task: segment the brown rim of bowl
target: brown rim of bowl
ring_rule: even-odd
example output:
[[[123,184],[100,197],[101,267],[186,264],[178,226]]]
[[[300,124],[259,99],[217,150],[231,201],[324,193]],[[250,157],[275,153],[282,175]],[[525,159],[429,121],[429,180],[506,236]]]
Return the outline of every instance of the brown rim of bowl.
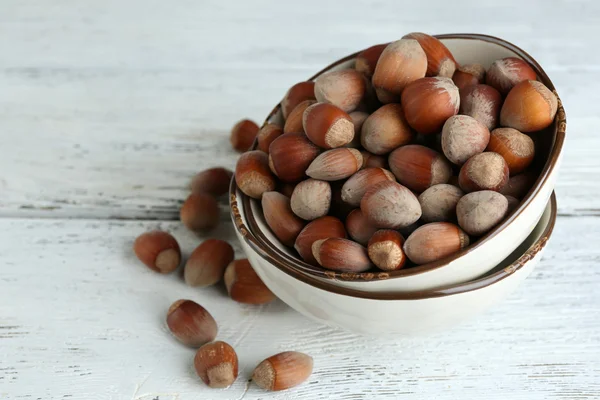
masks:
[[[513,44],[492,36],[473,34],[446,34],[434,36],[440,39],[459,39],[478,40],[496,44],[512,51],[526,61],[533,67],[541,81],[558,97],[558,108],[554,122],[549,129],[556,132],[550,154],[533,187],[521,202],[518,208],[500,224],[478,240],[472,245],[446,258],[430,263],[406,269],[388,272],[345,273],[326,270],[309,264],[298,258],[289,256],[280,250],[267,238],[259,227],[250,205],[250,197],[241,194],[241,200],[250,229],[256,237],[273,251],[277,253],[302,272],[323,278],[347,281],[362,281],[366,282],[410,276],[434,270],[442,267],[462,256],[476,249],[495,236],[521,214],[539,192],[555,167],[563,146],[566,132],[566,118],[563,106],[553,84],[541,66],[527,53]],[[326,67],[308,80],[313,80],[323,73],[340,64],[355,58],[359,51],[337,61]],[[281,105],[279,103],[266,118],[265,123],[278,111]],[[252,148],[256,147],[256,141]]]
[[[306,284],[331,293],[358,298],[377,300],[411,300],[435,298],[465,293],[481,289],[506,279],[522,268],[544,249],[553,232],[557,216],[557,205],[555,193],[553,191],[549,201],[551,207],[549,220],[540,237],[515,261],[501,270],[488,276],[475,280],[442,288],[404,293],[384,292],[368,292],[335,285],[311,275],[304,274],[292,267],[288,261],[270,249],[265,249],[264,244],[257,240],[245,226],[239,211],[236,195],[238,188],[233,179],[230,192],[231,213],[235,228],[239,232],[246,244],[267,262],[284,273]]]

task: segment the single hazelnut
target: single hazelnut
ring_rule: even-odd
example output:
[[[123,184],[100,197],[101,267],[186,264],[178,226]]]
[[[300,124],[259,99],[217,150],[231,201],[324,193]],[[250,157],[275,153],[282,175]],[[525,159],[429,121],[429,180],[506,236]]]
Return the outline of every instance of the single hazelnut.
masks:
[[[380,269],[386,271],[391,271],[400,269],[405,265],[406,259],[403,249],[404,239],[399,232],[392,230],[379,230],[373,234],[368,243],[368,255],[372,262]]]
[[[274,191],[263,193],[261,204],[266,223],[277,238],[286,246],[293,246],[296,238],[305,225],[304,221],[293,213],[290,203],[290,199],[282,194]]]
[[[433,222],[422,226],[415,230],[407,239],[404,245],[404,251],[407,257],[415,264],[420,265],[437,261],[447,257],[459,251],[469,245],[469,237],[457,226],[451,223],[445,222]]]
[[[452,78],[455,84],[461,92],[465,89],[473,85],[479,84],[484,82],[485,74],[485,68],[480,64],[467,64],[458,67],[455,72]]]
[[[252,376],[252,380],[260,387],[265,390],[274,391],[285,390],[296,386],[304,382],[311,375],[313,367],[313,358],[303,353],[292,351],[286,351],[270,357],[261,362],[255,369]]]
[[[508,208],[508,199],[503,195],[494,191],[486,190],[482,190],[465,195],[459,200],[456,210],[459,224],[462,229],[470,235],[477,236],[481,236],[490,230],[500,222],[506,215]]]
[[[247,119],[245,119],[238,122],[233,128],[231,132],[230,139],[231,144],[234,149],[239,152],[244,152],[250,149],[255,139],[259,129],[258,125],[254,122]]]
[[[200,172],[193,177],[190,186],[192,193],[201,192],[210,194],[214,196],[219,196],[228,192],[232,177],[233,172],[228,169],[221,167],[214,167]]]
[[[214,229],[219,223],[220,217],[220,210],[216,199],[211,194],[201,193],[191,193],[183,204],[180,210],[180,218],[183,224],[190,230],[194,232],[201,232]]]
[[[486,126],[488,130],[493,130],[498,124],[499,116],[503,100],[501,95],[497,90],[490,86],[481,84],[477,84],[463,90],[460,97],[460,113],[472,117]]]
[[[492,131],[487,149],[487,151],[498,153],[504,158],[508,166],[510,175],[516,175],[523,171],[532,163],[535,153],[535,148],[533,140],[528,136],[512,128],[499,128]]]
[[[211,314],[202,306],[191,300],[182,299],[175,302],[169,308],[166,319],[167,326],[175,337],[181,342],[187,346],[197,348],[215,339],[218,331],[217,324]]]
[[[449,118],[443,126],[441,137],[441,146],[444,154],[448,160],[457,165],[462,165],[470,158],[475,155],[483,152],[486,148],[490,139],[490,133],[487,127],[472,117],[465,115],[457,115]]]
[[[360,209],[356,209],[351,211],[346,218],[346,229],[349,235],[353,240],[362,245],[366,246],[373,233],[375,233],[378,228],[372,223],[368,219],[364,213]]]
[[[331,204],[331,187],[329,183],[325,181],[312,179],[308,179],[297,184],[290,198],[290,205],[293,212],[299,217],[305,220],[313,220],[323,216],[327,215]]]
[[[238,358],[234,349],[227,343],[220,341],[216,341],[204,345],[198,349],[194,359],[194,366],[197,374],[205,384],[212,388],[225,388],[231,386],[235,381],[238,375]]]
[[[404,185],[410,189],[420,193],[434,185],[447,182],[452,174],[452,169],[450,163],[439,153],[427,147],[419,145],[407,145],[398,148],[390,154],[389,159],[390,169],[400,183]]]
[[[139,260],[152,270],[164,274],[174,271],[179,265],[181,261],[181,253],[179,245],[173,236],[167,232],[159,231],[152,231],[141,234],[135,241],[133,247],[135,253]]]
[[[356,273],[363,272],[371,268],[371,262],[368,256],[366,248],[355,242],[347,239],[339,238],[329,238],[315,241],[312,246],[313,255],[319,264],[326,269],[342,272],[352,272]]]
[[[459,174],[459,184],[462,190],[467,193],[476,191],[485,190],[499,191],[505,186],[508,181],[509,175],[509,170],[507,164],[500,154],[492,152],[484,152],[471,157],[462,167]]]
[[[508,94],[501,109],[500,118],[501,125],[516,129],[522,132],[529,132],[538,131],[546,128],[551,125],[554,120],[557,110],[558,103],[556,95],[549,90],[543,83],[532,80],[528,80],[517,84]]]
[[[215,239],[208,239],[201,244],[192,252],[185,265],[184,270],[184,280],[189,286],[200,287],[205,287],[213,285],[222,280],[225,269],[234,259],[234,251],[231,245],[223,240]]]
[[[303,126],[307,136],[313,143],[322,148],[327,149],[341,147],[351,142],[354,136],[354,126],[352,120],[349,115],[339,108],[331,104],[325,103],[317,103],[308,107],[303,114]]]
[[[441,76],[451,78],[456,70],[457,64],[450,50],[438,39],[428,34],[418,32],[414,32],[404,36],[403,38],[413,39],[417,40],[425,52],[427,59],[427,67],[426,76]]]
[[[523,81],[536,79],[536,73],[526,61],[515,57],[508,57],[506,58],[494,61],[487,71],[486,78],[486,83],[499,91],[502,95],[506,95],[514,86]]]
[[[333,104],[345,112],[349,112],[353,111],[357,108],[364,96],[366,91],[366,85],[364,76],[359,72],[353,69],[328,72],[319,76],[315,81],[315,96],[318,102]]]
[[[314,89],[315,83],[311,81],[305,82],[300,82],[292,86],[288,91],[281,102],[281,106],[282,112],[284,119],[287,119],[290,112],[300,103],[306,100],[315,100]]]
[[[343,184],[341,196],[343,201],[352,206],[358,207],[362,198],[370,186],[383,181],[395,181],[394,175],[388,170],[381,168],[366,168],[357,172],[353,175]]]
[[[314,179],[329,181],[334,181],[344,179],[356,173],[362,166],[363,161],[360,151],[350,148],[339,148],[326,151],[317,156],[309,166],[306,171],[306,175]]]
[[[417,198],[409,189],[395,182],[389,181],[384,181],[370,187],[362,198],[360,209],[366,216],[370,222],[379,228],[384,228],[395,229],[407,226],[417,221],[421,216],[421,208]]]
[[[456,205],[464,193],[460,188],[449,184],[439,184],[431,187],[424,191],[418,198],[422,211],[422,219],[426,222],[441,222],[452,221],[456,219]]]
[[[314,220],[307,224],[297,237],[295,242],[294,247],[304,261],[312,265],[318,265],[318,264],[312,253],[312,244],[318,240],[330,238],[346,238],[346,231],[343,223],[337,218],[330,216],[325,216]]]
[[[254,270],[247,259],[234,260],[226,269],[224,276],[225,285],[230,297],[236,302],[256,305],[269,303],[275,299],[275,296],[263,282]]]
[[[273,172],[283,181],[290,183],[301,181],[306,177],[305,171],[320,152],[319,148],[312,143],[303,133],[286,133],[274,140],[271,144],[269,151],[270,160]]]
[[[355,62],[355,69],[360,72],[364,74],[368,78],[372,77],[375,70],[376,65],[382,53],[387,46],[387,44],[378,44],[370,47],[364,50],[357,55]]]
[[[311,105],[316,104],[316,100],[305,100],[300,103],[291,111],[286,120],[283,130],[284,133],[304,133],[303,120],[303,115],[306,109]]]
[[[268,166],[268,155],[262,151],[256,150],[254,151],[249,151],[241,155],[237,162],[235,173],[235,177],[237,185],[244,194],[256,199],[261,199],[263,192],[275,190],[275,179]]]
[[[407,122],[400,104],[388,104],[381,107],[367,118],[362,127],[361,134],[361,142],[364,148],[370,152],[377,155],[386,154],[403,145],[407,144],[413,140],[414,134]]]
[[[275,124],[271,123],[267,123],[260,129],[257,135],[257,149],[266,153],[268,153],[270,144],[278,137],[282,135],[283,131],[281,127]]]

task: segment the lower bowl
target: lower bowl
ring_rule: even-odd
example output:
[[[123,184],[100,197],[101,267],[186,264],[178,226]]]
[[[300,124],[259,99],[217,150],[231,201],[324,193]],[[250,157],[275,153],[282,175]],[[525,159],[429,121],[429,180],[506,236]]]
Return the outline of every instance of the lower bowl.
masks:
[[[235,194],[231,196],[232,213],[238,237],[251,264],[264,282],[280,299],[299,312],[318,322],[367,335],[380,335],[389,334],[412,335],[442,330],[468,319],[497,303],[514,291],[539,263],[548,240],[552,233],[557,213],[556,197],[553,193],[538,223],[532,232],[514,252],[484,277],[464,283],[447,286],[439,289],[405,293],[367,292],[341,287],[318,279],[313,276],[300,273],[287,262],[257,240],[247,228],[244,213],[238,206]]]

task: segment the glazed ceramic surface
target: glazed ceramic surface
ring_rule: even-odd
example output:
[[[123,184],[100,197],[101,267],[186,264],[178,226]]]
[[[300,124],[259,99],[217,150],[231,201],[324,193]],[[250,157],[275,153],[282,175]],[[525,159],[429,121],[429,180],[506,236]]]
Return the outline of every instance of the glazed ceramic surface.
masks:
[[[313,275],[319,279],[340,286],[370,292],[407,292],[432,289],[468,281],[481,276],[490,271],[517,248],[533,230],[541,216],[553,190],[559,168],[566,127],[564,111],[561,104],[555,121],[549,128],[533,135],[536,146],[537,155],[535,167],[539,173],[539,178],[532,189],[513,213],[494,229],[474,244],[446,259],[413,268],[390,272],[346,273],[338,273],[327,271],[307,264],[300,260],[293,249],[283,246],[270,231],[266,224],[259,203],[242,194],[238,198],[248,217],[248,227],[265,246],[289,261],[292,266],[302,273]],[[536,69],[539,79],[554,91],[553,85],[541,67],[526,53],[509,43],[498,39],[480,35],[441,35],[441,39],[461,64],[479,62],[487,67],[496,59],[511,56],[523,57]],[[318,73],[327,71],[351,68],[355,59],[351,56]],[[281,122],[281,114],[277,106],[268,120]]]
[[[268,287],[283,301],[301,313],[322,323],[369,335],[399,334],[412,335],[442,330],[470,318],[497,303],[513,291],[532,271],[539,262],[554,225],[556,217],[556,201],[554,195],[547,205],[540,220],[526,239],[515,251],[489,274],[479,280],[446,287],[440,290],[419,292],[414,294],[380,293],[371,293],[341,288],[305,275],[294,275],[295,271],[271,258],[270,250],[262,246],[243,225],[245,218],[242,210],[238,215],[236,232],[253,267]]]

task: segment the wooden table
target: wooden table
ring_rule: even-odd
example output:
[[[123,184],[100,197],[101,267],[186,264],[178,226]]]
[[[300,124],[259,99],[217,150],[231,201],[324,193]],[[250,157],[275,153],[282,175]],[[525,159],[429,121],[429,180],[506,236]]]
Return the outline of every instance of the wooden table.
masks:
[[[2,0],[0,10],[0,399],[109,399],[113,400],[268,399],[588,399],[600,397],[600,142],[598,108],[600,101],[599,3],[594,1],[412,2],[368,0],[357,4],[308,0],[300,2],[269,1],[45,0]],[[233,166],[237,156],[228,145],[228,130],[237,119],[248,116],[260,122],[290,85],[309,76],[333,60],[371,44],[392,40],[414,30],[436,33],[483,32],[515,42],[535,57],[554,80],[568,113],[568,138],[558,187],[559,220],[539,269],[508,300],[471,322],[439,335],[406,339],[365,338],[314,323],[279,302],[263,307],[241,306],[228,299],[222,288],[202,290],[186,287],[179,276],[158,276],[140,265],[130,251],[134,237],[155,227],[173,232],[187,254],[201,241],[178,223],[178,211],[191,175],[210,166]],[[184,297],[203,303],[220,323],[219,337],[235,346],[240,358],[240,379],[228,390],[210,390],[199,381],[192,368],[193,351],[178,344],[167,331],[163,316],[172,301]],[[304,351],[315,356],[315,372],[307,383],[291,391],[271,395],[246,382],[254,366],[266,356],[288,349]],[[215,234],[235,241],[230,225],[224,222]],[[223,200],[223,222],[230,220]]]

